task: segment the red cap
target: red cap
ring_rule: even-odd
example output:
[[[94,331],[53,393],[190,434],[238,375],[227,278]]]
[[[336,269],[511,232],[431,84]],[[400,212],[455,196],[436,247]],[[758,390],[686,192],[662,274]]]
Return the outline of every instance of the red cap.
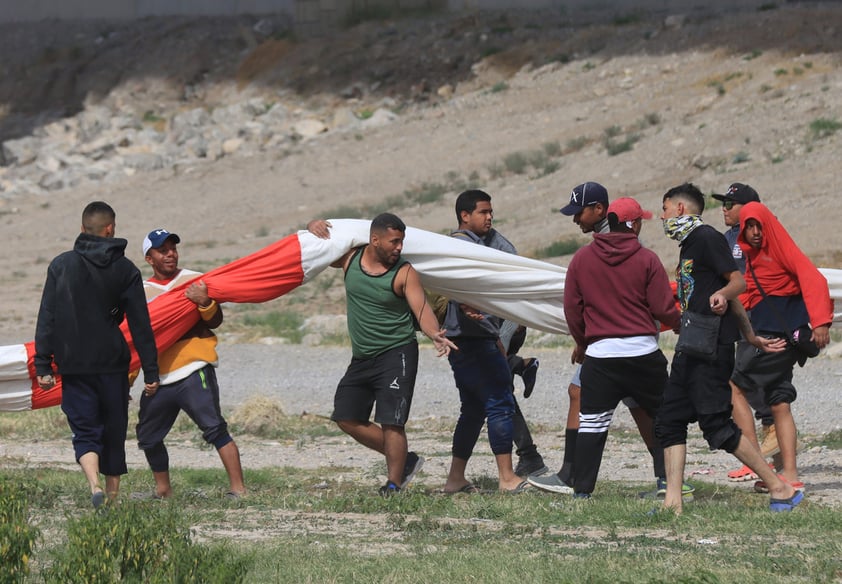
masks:
[[[608,213],[612,213],[616,214],[618,218],[618,222],[630,222],[639,219],[651,219],[654,215],[650,212],[642,209],[638,202],[634,199],[629,197],[622,197],[611,202],[608,208]]]

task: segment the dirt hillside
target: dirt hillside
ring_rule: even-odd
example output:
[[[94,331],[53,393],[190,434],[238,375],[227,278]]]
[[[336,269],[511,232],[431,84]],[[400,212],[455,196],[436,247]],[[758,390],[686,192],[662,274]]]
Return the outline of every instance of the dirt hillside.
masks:
[[[755,187],[808,254],[824,267],[842,267],[842,215],[838,207],[842,73],[842,3],[795,3],[748,12],[575,17],[548,13],[441,17],[366,23],[327,38],[300,40],[288,35],[280,23],[260,24],[259,19],[145,20],[136,23],[40,24],[1,27],[0,37],[0,141],[38,136],[100,108],[157,133],[167,143],[177,115],[200,109],[210,112],[259,99],[269,109],[280,103],[290,122],[317,121],[325,126],[311,135],[301,129],[247,149],[234,141],[216,158],[182,159],[146,170],[126,170],[119,180],[91,180],[64,189],[27,188],[22,176],[34,167],[0,166],[0,216],[5,250],[0,259],[0,343],[30,340],[47,261],[73,244],[82,207],[91,200],[106,199],[118,212],[118,235],[130,239],[129,256],[141,265],[140,243],[145,232],[162,224],[182,235],[182,265],[207,269],[247,254],[300,227],[312,217],[366,212],[385,203],[410,225],[440,232],[453,226],[452,199],[466,183],[481,186],[493,195],[497,226],[528,256],[558,240],[585,240],[576,226],[556,212],[574,185],[589,179],[604,183],[612,196],[635,195],[648,209],[657,210],[664,190],[688,179],[707,192],[719,192],[738,179]],[[644,240],[671,267],[677,252],[656,221],[644,227]],[[335,304],[316,302],[303,310],[340,312]],[[705,216],[712,225],[722,227],[720,211],[712,207]],[[388,113],[381,124],[362,124],[380,109]],[[569,255],[549,260],[564,265]]]

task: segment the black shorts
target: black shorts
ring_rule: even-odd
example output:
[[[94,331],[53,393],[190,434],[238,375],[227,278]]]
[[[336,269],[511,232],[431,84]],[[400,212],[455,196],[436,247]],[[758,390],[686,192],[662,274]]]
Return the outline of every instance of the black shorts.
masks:
[[[614,409],[623,398],[631,397],[653,417],[660,406],[667,377],[667,360],[659,349],[647,355],[632,357],[602,358],[586,357],[582,366],[581,377],[581,411],[588,413],[596,413]]]
[[[777,353],[766,353],[747,343],[740,343],[738,347],[734,371],[730,379],[742,390],[750,391],[763,390],[766,402],[771,405],[782,403],[791,403],[795,401],[797,394],[795,387],[792,383],[794,366],[798,359],[798,354],[795,348],[788,345],[784,351]],[[767,338],[776,338],[771,335]]]
[[[373,407],[376,403],[374,419],[375,423],[403,427],[407,421],[413,396],[418,364],[418,343],[413,341],[407,344],[386,351],[375,357],[367,359],[353,358],[345,374],[338,384],[334,400],[334,409],[331,419],[335,421],[351,420],[356,421],[368,421]]]
[[[676,353],[673,359],[669,379],[664,392],[663,402],[655,420],[655,433],[663,448],[686,443],[688,424],[698,421],[706,440],[712,449],[723,449],[731,453],[737,447],[741,433],[731,418],[731,391],[729,380],[734,364],[734,347],[730,344],[718,346],[716,361],[712,362],[692,357],[682,353]]]

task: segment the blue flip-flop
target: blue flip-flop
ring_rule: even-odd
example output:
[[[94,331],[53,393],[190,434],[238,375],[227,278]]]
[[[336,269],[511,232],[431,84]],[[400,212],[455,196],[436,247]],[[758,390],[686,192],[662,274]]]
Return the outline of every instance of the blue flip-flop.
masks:
[[[791,512],[795,507],[801,503],[804,497],[804,493],[800,490],[796,490],[795,494],[791,497],[787,499],[780,499],[770,498],[770,512]]]
[[[98,510],[105,502],[105,493],[102,491],[98,491],[93,493],[91,497],[91,501],[94,508]]]

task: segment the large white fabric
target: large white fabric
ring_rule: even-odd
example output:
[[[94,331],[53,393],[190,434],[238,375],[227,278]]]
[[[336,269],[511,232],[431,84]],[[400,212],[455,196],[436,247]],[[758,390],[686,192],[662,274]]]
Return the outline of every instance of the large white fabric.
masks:
[[[549,332],[567,334],[567,329],[563,314],[562,302],[565,268],[551,264],[502,252],[468,241],[408,227],[402,255],[411,262],[420,275],[424,287],[431,291],[527,326]],[[370,220],[331,219],[330,240],[320,240],[305,230],[298,233],[302,251],[302,263],[310,266],[305,271],[305,282],[352,248],[369,242]]]
[[[487,312],[542,331],[566,334],[567,329],[563,314],[563,290],[566,269],[549,263],[512,255],[464,240],[408,227],[402,253],[419,273],[423,284],[428,290],[471,305]],[[323,241],[306,231],[298,231],[301,254],[302,284],[311,280],[350,250],[369,241],[370,220],[332,219],[331,238]],[[0,411],[31,410],[32,381],[28,369],[26,347],[21,345],[0,346]],[[831,297],[836,303],[833,322],[842,322],[842,269],[819,269],[827,279]]]

